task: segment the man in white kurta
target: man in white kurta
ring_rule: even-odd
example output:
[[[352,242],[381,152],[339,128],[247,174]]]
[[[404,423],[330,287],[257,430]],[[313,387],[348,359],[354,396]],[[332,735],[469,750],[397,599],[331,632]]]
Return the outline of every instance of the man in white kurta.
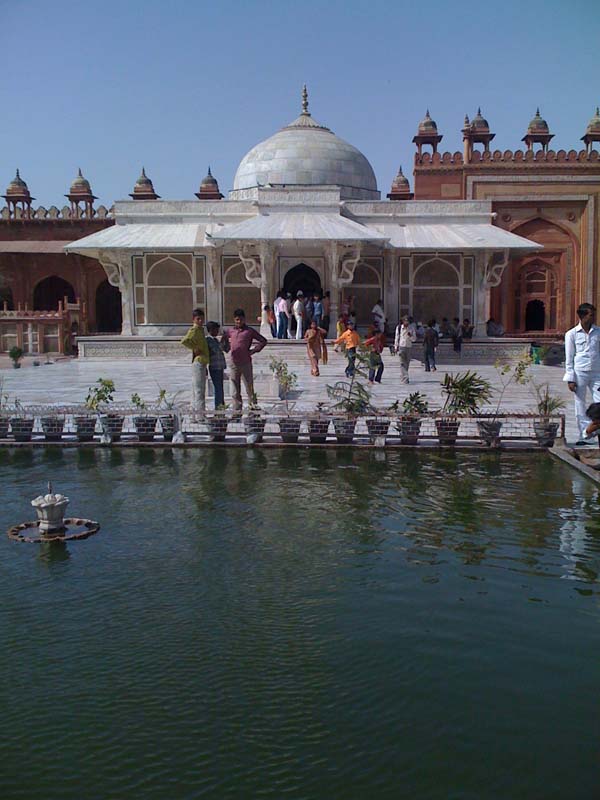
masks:
[[[585,429],[590,422],[586,415],[588,388],[591,393],[593,402],[600,402],[600,327],[595,325],[596,308],[588,303],[582,303],[576,311],[580,321],[576,326],[568,331],[565,336],[565,374],[563,379],[568,385],[569,390],[575,393],[575,411],[579,434],[577,445],[592,444],[592,440],[586,441]]]

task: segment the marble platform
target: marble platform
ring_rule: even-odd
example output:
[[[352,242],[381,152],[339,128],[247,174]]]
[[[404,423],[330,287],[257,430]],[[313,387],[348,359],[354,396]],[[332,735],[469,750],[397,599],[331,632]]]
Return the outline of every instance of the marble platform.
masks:
[[[137,392],[147,403],[156,400],[160,387],[179,393],[177,400],[188,404],[191,397],[189,355],[178,350],[177,357],[132,359],[68,359],[37,367],[30,366],[31,360],[26,360],[24,368],[17,370],[0,366],[0,378],[4,383],[3,392],[9,394],[11,404],[17,397],[23,404],[77,404],[84,400],[89,387],[100,377],[113,379],[116,385],[115,400],[121,404],[128,404],[132,393]],[[329,348],[330,364],[321,367],[321,377],[311,377],[305,346],[270,344],[253,359],[259,398],[266,406],[274,400],[275,389],[268,367],[269,357],[273,355],[284,358],[292,370],[298,374],[298,386],[292,398],[298,411],[309,411],[320,401],[327,402],[326,385],[344,377],[345,357]],[[474,369],[498,388],[500,380],[493,366],[468,363],[448,365],[440,356],[437,372],[426,373],[420,361],[411,362],[409,386],[399,383],[399,358],[384,354],[385,369],[382,384],[373,388],[372,403],[384,409],[397,399],[402,400],[409,392],[420,391],[428,397],[431,406],[440,407],[442,403],[441,382],[446,371],[456,372],[466,368]],[[562,367],[539,366],[532,367],[532,374],[537,383],[549,382],[552,392],[566,399],[567,441],[574,441],[577,437],[573,408],[573,397],[562,380],[564,372]],[[502,407],[505,413],[532,412],[535,404],[529,387],[511,385],[503,400]]]

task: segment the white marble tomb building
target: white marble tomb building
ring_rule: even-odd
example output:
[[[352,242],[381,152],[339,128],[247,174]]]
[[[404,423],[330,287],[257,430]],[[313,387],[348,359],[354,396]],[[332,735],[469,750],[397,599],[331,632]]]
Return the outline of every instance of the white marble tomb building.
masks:
[[[504,267],[516,253],[540,249],[540,245],[495,226],[490,201],[444,201],[382,200],[372,167],[365,156],[311,116],[304,90],[301,116],[252,149],[241,160],[228,199],[222,199],[214,178],[213,199],[177,201],[154,199],[115,202],[115,225],[67,245],[66,251],[94,257],[102,263],[111,284],[120,289],[122,302],[122,336],[97,338],[95,348],[105,349],[105,354],[126,354],[125,341],[149,342],[181,335],[190,322],[191,309],[204,306],[207,317],[228,325],[237,306],[243,307],[251,325],[265,304],[272,304],[278,290],[331,291],[331,335],[343,293],[354,296],[359,326],[369,324],[371,308],[381,296],[389,319],[394,323],[404,313],[411,313],[416,319],[466,317],[476,324],[476,336],[484,336],[492,287],[499,284]],[[270,330],[263,315],[262,332]]]

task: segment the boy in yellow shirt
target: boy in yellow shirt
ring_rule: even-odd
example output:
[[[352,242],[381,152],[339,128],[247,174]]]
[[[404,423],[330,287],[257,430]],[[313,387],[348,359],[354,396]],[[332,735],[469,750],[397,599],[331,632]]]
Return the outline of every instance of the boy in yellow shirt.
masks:
[[[187,334],[179,341],[182,345],[192,351],[193,358],[192,363],[192,409],[203,415],[205,411],[205,402],[207,367],[210,361],[209,349],[204,332],[204,313],[202,309],[197,308],[192,311],[193,323]]]

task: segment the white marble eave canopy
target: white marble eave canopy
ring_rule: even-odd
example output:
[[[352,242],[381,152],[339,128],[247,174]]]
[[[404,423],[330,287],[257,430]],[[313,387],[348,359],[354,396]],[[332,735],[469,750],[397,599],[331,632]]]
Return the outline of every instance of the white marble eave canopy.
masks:
[[[389,237],[375,229],[341,216],[339,213],[312,211],[314,212],[279,212],[263,214],[236,224],[227,225],[207,234],[207,238],[220,243],[224,241],[274,241],[278,242],[295,241],[304,241],[371,242],[382,245],[386,244]]]
[[[190,251],[237,242],[267,241],[280,243],[309,242],[360,242],[386,248],[408,251],[542,250],[542,246],[492,224],[493,215],[490,201],[362,201],[340,202],[339,190],[328,189],[296,191],[290,190],[257,189],[243,201],[121,201],[115,204],[115,225],[66,245],[65,251],[91,256],[108,251]]]

